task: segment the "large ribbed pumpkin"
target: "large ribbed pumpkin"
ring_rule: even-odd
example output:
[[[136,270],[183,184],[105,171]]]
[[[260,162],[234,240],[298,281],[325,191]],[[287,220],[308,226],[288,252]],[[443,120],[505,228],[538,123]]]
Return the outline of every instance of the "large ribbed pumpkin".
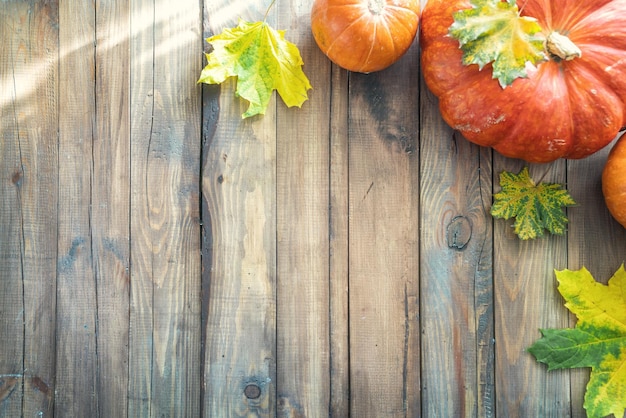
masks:
[[[311,27],[314,38],[322,52],[334,63],[345,69],[356,72],[368,73],[381,70],[396,62],[410,47],[417,33],[420,9],[419,0],[315,0],[311,11]]]
[[[439,99],[440,111],[445,121],[468,139],[480,145],[492,147],[503,155],[532,162],[548,162],[561,158],[579,159],[587,156],[609,144],[626,122],[626,0],[518,0],[519,15],[534,17],[542,28],[542,34],[547,40],[554,32],[569,39],[581,52],[580,56],[560,58],[552,51],[546,50],[547,59],[534,66],[528,66],[528,78],[518,78],[505,88],[492,78],[491,63],[479,70],[478,65],[463,65],[459,41],[449,34],[455,12],[473,7],[469,0],[429,0],[422,13],[420,41],[424,79],[429,88]]]

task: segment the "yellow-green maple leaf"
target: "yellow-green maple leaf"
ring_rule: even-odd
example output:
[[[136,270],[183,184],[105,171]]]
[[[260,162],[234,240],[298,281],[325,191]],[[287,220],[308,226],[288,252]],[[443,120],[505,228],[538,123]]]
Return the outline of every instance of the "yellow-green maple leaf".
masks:
[[[222,33],[205,39],[213,46],[213,51],[206,54],[207,64],[202,71],[198,82],[210,84],[220,84],[230,77],[237,77],[236,94],[249,102],[249,109],[241,116],[245,118],[259,114],[264,114],[270,100],[272,92],[276,90],[286,105],[300,107],[307,99],[307,90],[312,88],[308,79],[302,70],[303,61],[296,45],[285,40],[283,31],[274,29],[265,22],[249,22],[241,20],[237,27],[225,29]]]
[[[486,65],[492,62],[493,78],[497,79],[503,88],[511,84],[516,78],[527,77],[526,64],[529,62],[535,64],[546,59],[544,52],[544,38],[541,33],[542,28],[534,18],[526,16],[521,16],[517,6],[515,0],[502,1],[498,0],[472,0],[472,8],[459,11],[454,14],[454,22],[449,29],[450,34],[459,41],[463,54],[463,61],[464,65],[477,64],[481,70]]]
[[[558,290],[566,301],[565,305],[578,319],[575,329],[541,329],[542,337],[527,350],[539,361],[548,364],[548,370],[567,368],[590,367],[592,371],[586,389],[584,407],[589,417],[603,417],[613,414],[617,417],[623,416],[626,409],[626,273],[623,264],[605,285],[595,281],[590,272],[584,267],[577,271],[564,270],[555,272],[559,285]]]
[[[543,236],[545,228],[552,234],[561,235],[566,231],[567,218],[562,207],[574,205],[575,201],[560,184],[544,183],[535,184],[529,175],[528,168],[524,167],[519,174],[503,171],[500,175],[501,191],[494,195],[494,202],[491,209],[492,217],[507,219],[515,217],[514,228],[516,234],[523,240],[532,239]]]

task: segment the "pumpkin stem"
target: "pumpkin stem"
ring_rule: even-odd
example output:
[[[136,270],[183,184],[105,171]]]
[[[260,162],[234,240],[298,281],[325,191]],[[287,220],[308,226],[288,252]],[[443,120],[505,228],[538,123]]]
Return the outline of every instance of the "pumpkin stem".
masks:
[[[581,57],[582,53],[580,49],[566,36],[554,31],[546,38],[546,49],[548,53],[563,60],[571,60],[578,57]]]
[[[368,3],[368,8],[371,13],[375,15],[379,15],[381,14],[383,10],[385,5],[385,1],[383,0],[369,0]]]

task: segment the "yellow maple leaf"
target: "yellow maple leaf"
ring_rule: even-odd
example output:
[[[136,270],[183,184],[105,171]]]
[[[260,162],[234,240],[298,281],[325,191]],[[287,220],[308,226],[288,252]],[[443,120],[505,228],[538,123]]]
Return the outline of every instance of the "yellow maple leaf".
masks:
[[[249,102],[249,107],[242,117],[248,117],[260,114],[264,114],[274,89],[277,91],[286,105],[300,107],[308,98],[307,91],[312,88],[308,79],[302,70],[303,61],[296,45],[285,40],[284,31],[272,29],[265,21],[251,22],[240,20],[238,27],[226,29],[220,34],[207,38],[207,42],[213,46],[213,51],[206,54],[207,64],[202,71],[198,82],[209,84],[220,84],[230,77],[237,77],[236,94]]]

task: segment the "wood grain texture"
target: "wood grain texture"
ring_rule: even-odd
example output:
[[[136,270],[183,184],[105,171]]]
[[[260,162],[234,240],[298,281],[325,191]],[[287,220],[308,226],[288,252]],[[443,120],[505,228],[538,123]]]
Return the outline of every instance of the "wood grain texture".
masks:
[[[211,242],[211,258],[203,260],[205,272],[209,270],[206,333],[204,364],[204,386],[203,413],[205,417],[226,416],[245,416],[272,417],[277,415],[276,290],[276,101],[272,98],[265,115],[244,120],[240,117],[249,105],[234,95],[235,83],[231,80],[220,87],[206,86],[214,110],[205,108],[204,114],[216,122],[204,142],[202,184],[203,202],[208,219],[204,219],[205,234]],[[219,33],[226,27],[235,26],[239,17],[254,21],[265,14],[263,2],[246,3],[245,7],[234,8],[229,1],[205,2],[205,15],[208,33]],[[268,17],[270,25],[275,21],[275,10]]]
[[[0,297],[2,325],[0,350],[3,354],[0,360],[0,416],[34,415],[38,413],[51,414],[54,376],[54,327],[56,252],[56,236],[57,134],[58,128],[56,95],[57,81],[56,62],[58,55],[57,7],[53,4],[44,6],[19,2],[5,2],[0,7],[0,17],[3,42],[0,51],[3,66],[0,70],[3,94],[0,98],[0,169],[2,181],[2,206],[0,218]]]
[[[350,73],[349,134],[349,271],[351,415],[360,417],[409,416],[417,414],[420,409],[419,376],[419,174],[418,131],[419,95],[416,51],[412,48],[403,59],[383,72],[370,75]]]
[[[200,70],[201,31],[199,6],[198,2],[131,1],[131,115],[132,119],[131,186],[131,276],[129,416],[198,416],[200,412],[200,276],[201,271],[199,215],[200,149],[200,89],[195,82]]]
[[[277,105],[277,156],[276,160],[277,240],[277,357],[278,417],[308,416],[327,416],[330,406],[329,264],[329,142],[328,138],[331,115],[330,89],[321,88],[309,91],[309,100],[303,104],[303,112],[296,108],[286,108],[281,100]],[[286,35],[290,41],[298,45],[307,68],[317,68],[307,74],[313,86],[323,86],[329,83],[331,64],[315,45],[308,25],[310,20],[310,4],[293,1],[279,4],[277,27],[287,29]]]
[[[600,175],[610,147],[584,160],[530,166],[533,179],[566,184],[578,205],[568,208],[568,235],[522,243],[512,232],[511,221],[493,220],[487,212],[502,170],[518,172],[525,164],[470,144],[443,123],[436,102],[419,77],[417,44],[399,63],[384,71],[369,75],[350,73],[330,63],[315,46],[308,21],[310,4],[287,0],[273,5],[266,20],[300,48],[313,89],[301,109],[289,109],[276,95],[264,116],[241,120],[247,104],[236,97],[233,79],[220,86],[196,85],[202,66],[203,38],[237,24],[238,19],[262,20],[269,2],[158,0],[74,2],[5,0],[0,3],[0,248],[0,418],[27,416],[128,417],[195,416],[214,417],[403,417],[424,416],[581,417],[588,370],[548,371],[525,350],[539,337],[538,329],[575,326],[557,290],[553,269],[586,267],[604,283],[625,260],[626,231],[611,218],[601,196]]]
[[[23,202],[22,195],[23,165],[20,147],[21,136],[18,115],[19,105],[17,87],[15,80],[21,69],[20,58],[16,56],[21,43],[23,49],[29,42],[24,27],[5,24],[12,21],[18,22],[25,17],[27,11],[12,4],[4,3],[0,5],[0,17],[2,21],[0,33],[5,42],[0,43],[0,71],[3,88],[0,109],[0,157],[0,329],[0,396],[0,417],[21,416],[24,395],[23,384],[24,358],[26,354],[24,348],[24,282],[25,278],[24,265],[25,245],[23,235]]]
[[[349,98],[348,89],[348,72],[336,66],[332,66],[330,84],[331,90],[330,115],[330,150],[329,163],[330,167],[329,214],[329,274],[330,368],[330,417],[349,417],[350,403],[350,364],[349,335],[349,172],[348,109]]]
[[[493,318],[492,220],[489,213],[492,191],[490,151],[473,145],[446,126],[436,110],[438,105],[437,99],[424,88],[421,95],[420,160],[421,231],[420,238],[420,286],[422,342],[422,410],[425,416],[495,417]]]
[[[251,413],[260,416],[274,416],[276,406],[276,380],[275,323],[276,319],[275,288],[276,273],[275,214],[275,134],[271,123],[276,121],[270,110],[261,120],[219,124],[214,135],[206,145],[203,175],[203,194],[210,219],[204,219],[209,226],[212,245],[212,259],[204,260],[205,270],[210,269],[206,351],[204,369],[205,391],[204,416],[246,416]],[[237,122],[245,108],[230,94],[234,85],[230,83],[222,87],[223,92],[220,102],[220,119]],[[256,394],[245,395],[244,390],[249,384]]]
[[[97,289],[97,360],[98,374],[96,387],[100,416],[125,417],[128,409],[128,368],[130,249],[130,153],[131,149],[129,108],[130,104],[130,20],[128,2],[121,2],[101,0],[96,3],[95,93],[96,97],[95,132],[93,147],[93,173],[91,216],[94,270]]]
[[[562,328],[568,326],[568,315],[564,310],[555,283],[554,269],[564,269],[567,263],[566,236],[549,236],[529,241],[521,241],[513,232],[511,221],[497,220],[494,225],[494,301],[496,353],[496,410],[499,416],[518,417],[538,416],[559,418],[570,414],[570,396],[569,371],[563,370],[547,373],[546,368],[538,363],[526,350],[539,336],[538,328]],[[530,175],[536,182],[565,183],[565,165],[564,160],[547,165],[529,165]],[[499,191],[499,173],[503,170],[519,173],[524,163],[495,156],[494,161],[495,192]]]
[[[91,215],[93,174],[93,145],[95,131],[95,85],[94,72],[95,12],[93,4],[80,2],[60,3],[59,14],[60,61],[59,66],[59,173],[58,246],[56,356],[57,373],[56,384],[55,415],[66,416],[95,416],[98,412],[98,399],[92,394],[96,392],[97,366],[96,329],[97,323],[97,291],[93,266]]]
[[[19,169],[12,173],[11,182],[18,194],[19,200],[17,207],[21,213],[19,221],[15,225],[22,229],[12,238],[22,240],[22,280],[23,299],[14,299],[12,303],[23,302],[23,314],[14,317],[23,321],[24,355],[22,368],[23,378],[23,416],[34,416],[38,414],[52,415],[53,407],[55,372],[55,317],[56,269],[58,161],[58,58],[59,54],[58,17],[58,3],[19,3],[4,5],[16,12],[8,36],[2,39],[9,39],[8,45],[12,48],[12,56],[5,62],[12,67],[10,72],[0,71],[0,74],[11,74],[13,104],[6,107],[14,112],[17,137],[0,135],[9,144],[17,145],[19,153]],[[7,281],[16,288],[20,287],[19,280]],[[21,339],[13,336],[13,344]],[[19,25],[27,20],[29,25]]]
[[[159,245],[153,246],[152,230],[153,226],[150,219],[151,208],[148,199],[152,188],[157,188],[161,178],[154,178],[149,174],[151,159],[159,163],[158,177],[163,171],[163,157],[156,159],[150,155],[154,118],[157,102],[155,89],[154,60],[156,52],[156,42],[154,38],[154,27],[156,23],[153,1],[132,1],[130,5],[130,26],[131,30],[130,49],[131,62],[130,73],[131,162],[130,171],[130,218],[131,222],[130,229],[131,242],[130,249],[131,275],[130,279],[129,356],[128,416],[145,417],[152,417],[152,404],[157,402],[154,398],[152,379],[152,372],[154,359],[154,317],[153,312],[155,275],[161,275],[160,256],[155,256],[152,252],[161,250]],[[152,266],[156,257],[157,270]],[[164,205],[162,210],[169,211],[169,207]],[[158,228],[159,224],[155,222],[154,227]]]

